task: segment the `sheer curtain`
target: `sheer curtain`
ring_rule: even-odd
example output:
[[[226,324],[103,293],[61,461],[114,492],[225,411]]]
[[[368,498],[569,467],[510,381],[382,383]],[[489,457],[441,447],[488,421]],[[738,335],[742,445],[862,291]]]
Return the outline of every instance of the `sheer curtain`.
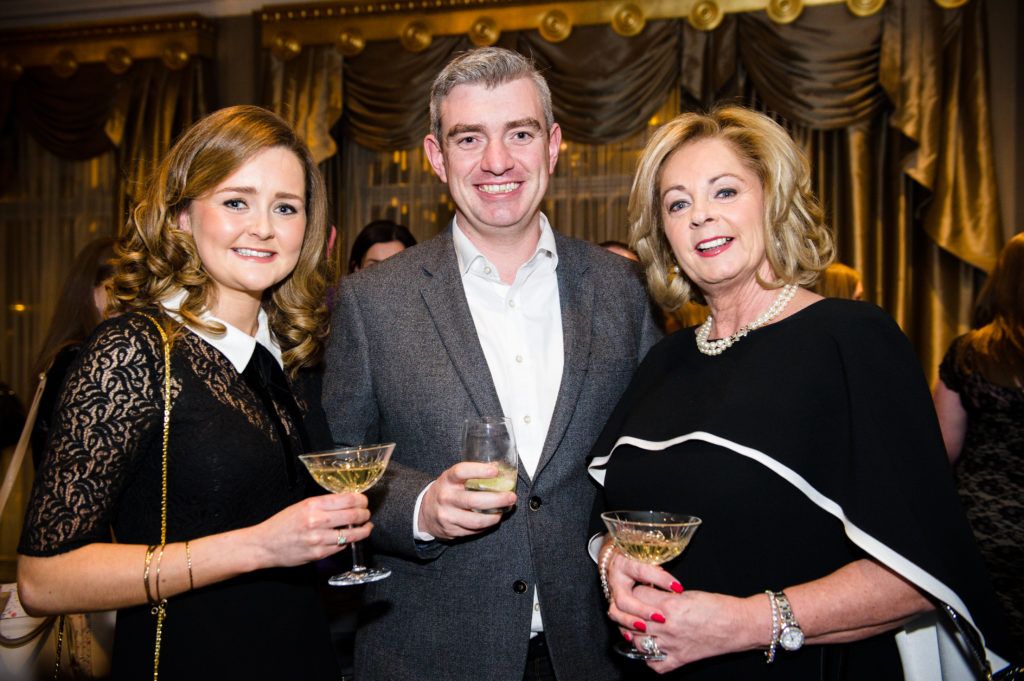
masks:
[[[398,151],[373,151],[351,141],[341,147],[340,162],[328,166],[341,165],[341,170],[328,170],[340,197],[338,248],[346,255],[352,241],[365,224],[374,219],[386,218],[407,225],[419,241],[432,237],[447,225],[455,210],[444,184],[436,178],[421,147]],[[637,160],[648,139],[655,129],[678,112],[679,96],[673,91],[642,131],[621,141],[607,144],[591,144],[563,140],[558,163],[545,198],[543,209],[555,227],[562,233],[597,242],[626,239],[626,207]]]
[[[0,301],[0,374],[27,403],[31,399],[37,380],[31,373],[69,266],[83,245],[94,238],[118,234],[128,206],[150,171],[180,131],[210,110],[207,87],[209,64],[198,57],[172,69],[160,60],[139,60],[126,72],[115,75],[102,64],[84,64],[69,78],[58,77],[49,67],[27,68],[16,81],[0,83],[0,154],[3,162],[0,177]],[[0,572],[10,568],[15,548],[31,471],[25,470],[0,523]]]
[[[18,173],[0,198],[0,253],[4,254],[3,274],[0,278],[0,327],[3,331],[3,341],[0,345],[0,373],[28,403],[37,380],[31,371],[61,291],[64,275],[80,248],[92,239],[115,234],[117,230],[116,210],[118,181],[114,151],[83,161],[60,159],[45,149],[28,134],[17,135]],[[0,524],[0,579],[12,577],[21,522],[32,480],[32,458],[28,456]],[[10,453],[9,449],[3,458],[3,471],[8,466]]]

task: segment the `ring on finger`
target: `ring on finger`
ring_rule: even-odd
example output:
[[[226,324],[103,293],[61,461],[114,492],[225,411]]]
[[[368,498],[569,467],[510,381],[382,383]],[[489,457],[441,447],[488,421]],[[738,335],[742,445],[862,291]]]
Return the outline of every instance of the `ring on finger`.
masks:
[[[337,546],[341,547],[345,545],[348,540],[339,528],[337,536]]]
[[[661,652],[657,644],[656,638],[649,636],[645,636],[640,641],[640,645],[643,651],[649,654],[659,655]]]

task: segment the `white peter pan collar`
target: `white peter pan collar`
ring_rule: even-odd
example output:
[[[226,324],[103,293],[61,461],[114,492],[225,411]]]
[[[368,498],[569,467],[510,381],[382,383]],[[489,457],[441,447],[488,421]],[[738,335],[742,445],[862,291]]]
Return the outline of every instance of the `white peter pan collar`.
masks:
[[[258,324],[255,336],[249,335],[221,319],[214,316],[207,310],[198,316],[205,322],[215,322],[225,326],[225,334],[215,335],[187,324],[185,326],[224,355],[240,374],[248,364],[255,349],[255,344],[259,343],[267,349],[283,369],[283,360],[280,348],[270,331],[266,313],[261,307],[257,317]],[[177,292],[163,299],[160,303],[168,315],[180,323],[184,322],[178,311],[186,296],[186,292],[181,288]]]

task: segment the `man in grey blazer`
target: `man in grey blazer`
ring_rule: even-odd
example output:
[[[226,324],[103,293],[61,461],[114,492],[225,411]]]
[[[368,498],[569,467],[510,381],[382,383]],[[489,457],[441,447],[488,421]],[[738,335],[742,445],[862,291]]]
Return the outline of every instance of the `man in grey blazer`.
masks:
[[[458,55],[435,80],[431,98],[431,131],[423,144],[434,170],[447,185],[457,208],[452,225],[437,237],[343,280],[336,298],[324,385],[324,404],[335,442],[348,444],[391,441],[398,443],[384,481],[374,491],[374,561],[392,570],[391,577],[368,586],[356,644],[357,681],[505,681],[527,679],[598,681],[619,678],[608,652],[608,625],[594,565],[587,552],[588,525],[595,489],[586,475],[586,455],[640,360],[659,336],[642,283],[629,262],[596,246],[556,234],[539,208],[559,154],[561,131],[553,120],[548,86],[530,62],[507,49],[485,48]],[[516,493],[467,491],[465,480],[497,474],[491,465],[460,462],[460,430],[466,416],[503,415],[512,418],[521,459]],[[506,514],[483,514],[472,509],[515,505]]]

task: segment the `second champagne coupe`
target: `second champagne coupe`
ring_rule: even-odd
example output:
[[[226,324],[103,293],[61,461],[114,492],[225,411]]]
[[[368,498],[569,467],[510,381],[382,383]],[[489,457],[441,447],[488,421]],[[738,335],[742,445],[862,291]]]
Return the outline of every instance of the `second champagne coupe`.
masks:
[[[301,455],[300,459],[320,486],[334,493],[361,493],[371,488],[383,475],[395,446],[394,442],[381,444],[337,449]],[[362,564],[361,548],[357,542],[351,542],[353,566],[350,571],[329,578],[328,583],[333,586],[346,586],[370,583],[386,578],[392,574],[390,570],[379,568],[368,568]]]
[[[463,425],[463,441],[462,456],[464,461],[479,462],[496,464],[498,468],[498,476],[493,478],[473,478],[466,481],[466,490],[496,492],[514,492],[517,484],[518,456],[512,424],[510,418],[485,416],[466,418]],[[504,508],[476,509],[480,512],[496,514],[510,510],[511,506]]]
[[[613,511],[600,514],[616,547],[630,558],[647,564],[658,565],[668,562],[682,553],[702,521],[698,517],[655,511]],[[644,650],[640,650],[624,642],[616,646],[616,651],[629,658],[647,661],[659,661],[667,658],[657,647],[656,637],[647,635],[639,641]]]

